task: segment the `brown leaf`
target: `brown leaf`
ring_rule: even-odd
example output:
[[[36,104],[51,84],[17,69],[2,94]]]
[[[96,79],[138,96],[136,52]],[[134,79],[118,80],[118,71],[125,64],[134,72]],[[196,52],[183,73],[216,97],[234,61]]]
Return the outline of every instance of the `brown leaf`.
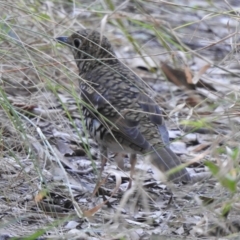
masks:
[[[175,69],[171,67],[167,64],[163,62],[161,62],[161,68],[163,72],[166,76],[169,81],[180,87],[183,86],[188,89],[191,90],[196,90],[196,87],[200,88],[204,88],[212,91],[216,91],[216,89],[212,86],[210,84],[206,83],[201,80],[199,80],[202,74],[203,74],[207,71],[206,70],[211,66],[208,64],[201,68],[199,72],[193,78],[192,75],[191,70],[186,66],[184,70],[180,69]]]
[[[41,190],[35,197],[34,199],[36,203],[40,202],[43,198],[47,196],[48,192],[45,190]]]
[[[204,65],[201,69],[200,69],[198,73],[196,73],[192,79],[192,84],[197,84],[199,82],[200,78],[207,70],[211,65],[209,64]]]
[[[108,198],[107,200],[96,206],[91,209],[84,211],[83,210],[84,217],[88,217],[88,218],[93,216],[100,208],[101,210],[101,207],[105,205],[109,200]]]
[[[189,67],[187,66],[185,66],[184,70],[186,78],[186,82],[189,84],[193,84],[193,79],[191,71]]]
[[[189,97],[188,96],[185,100],[186,104],[192,107],[194,107],[198,105],[203,101],[199,95],[194,94],[190,94]]]
[[[161,62],[161,68],[164,73],[169,81],[173,83],[177,86],[182,87],[180,86],[184,86],[188,89],[192,89],[191,90],[195,89],[195,86],[192,84],[188,84],[186,79],[186,75],[183,71],[178,69],[174,69],[165,63],[163,62]],[[190,79],[190,76],[189,77]]]
[[[211,146],[211,143],[205,142],[207,143],[202,143],[198,145],[197,144],[197,148],[196,146],[192,151],[196,153],[197,152],[199,152],[208,148]]]

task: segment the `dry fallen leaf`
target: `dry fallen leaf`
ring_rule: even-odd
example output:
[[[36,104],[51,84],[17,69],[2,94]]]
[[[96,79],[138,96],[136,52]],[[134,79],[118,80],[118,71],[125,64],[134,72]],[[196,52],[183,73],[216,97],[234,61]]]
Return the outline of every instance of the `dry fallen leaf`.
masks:
[[[207,70],[208,69],[210,68],[211,64],[207,64],[203,66],[199,71],[199,72],[196,73],[192,79],[192,84],[197,84],[200,80],[200,78]]]

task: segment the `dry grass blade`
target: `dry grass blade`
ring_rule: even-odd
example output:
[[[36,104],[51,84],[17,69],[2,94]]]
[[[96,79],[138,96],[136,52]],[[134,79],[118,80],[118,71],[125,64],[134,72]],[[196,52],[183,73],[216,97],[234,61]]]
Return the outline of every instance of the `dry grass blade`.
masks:
[[[36,1],[24,0],[14,1],[0,1],[1,14],[0,29],[0,140],[0,240],[15,237],[19,239],[61,238],[72,239],[82,236],[86,239],[174,239],[178,238],[205,239],[227,238],[239,239],[239,153],[240,71],[238,58],[239,46],[238,2],[233,0],[205,1],[189,1],[188,6],[184,0],[168,2],[164,1],[120,1],[114,0],[92,1]],[[112,44],[117,57],[132,71],[138,75],[149,90],[149,95],[164,111],[163,115],[169,130],[170,141],[176,142],[170,145],[177,153],[186,166],[193,180],[193,185],[167,185],[154,179],[152,169],[139,155],[135,172],[141,177],[133,179],[134,183],[130,190],[125,191],[128,184],[129,157],[124,154],[117,155],[119,170],[110,154],[104,174],[105,180],[96,186],[100,166],[98,145],[88,135],[80,107],[85,103],[80,99],[79,81],[85,81],[80,78],[73,58],[69,51],[55,42],[54,38],[63,34],[69,35],[82,28],[89,28],[100,31],[102,35],[106,35]],[[109,123],[105,118],[106,124],[112,124],[110,130],[115,127],[115,123]],[[91,194],[98,191],[100,195]],[[97,59],[102,62],[107,59]]]

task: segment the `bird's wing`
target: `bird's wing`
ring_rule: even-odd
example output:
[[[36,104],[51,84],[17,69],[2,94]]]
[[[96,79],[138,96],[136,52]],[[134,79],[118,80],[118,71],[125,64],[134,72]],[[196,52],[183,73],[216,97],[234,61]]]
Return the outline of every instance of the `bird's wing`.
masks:
[[[120,86],[117,92],[114,92],[109,88],[95,84],[94,86],[84,83],[81,84],[82,99],[93,108],[93,112],[97,113],[99,121],[103,124],[108,128],[113,129],[120,132],[132,142],[142,148],[147,149],[149,148],[149,144],[143,134],[139,130],[139,120],[136,116],[141,115],[139,116],[147,115],[151,123],[158,127],[159,137],[162,141],[164,145],[169,146],[169,135],[162,116],[162,113],[158,105],[149,97],[143,92],[137,91],[137,87],[133,86],[134,91],[130,93],[127,89],[125,93]],[[132,94],[132,101],[130,104],[126,104],[123,96],[123,101],[119,100],[121,103],[115,100],[119,94],[123,91],[122,95],[127,95]]]
[[[165,125],[163,115],[162,117],[162,112],[158,105],[149,97],[146,94],[140,93],[138,99],[139,104],[144,112],[149,118],[151,122],[157,126],[160,134],[160,136],[164,144],[168,146],[170,144],[169,139],[169,135],[167,129]]]
[[[150,145],[144,136],[139,130],[139,122],[135,119],[129,118],[123,110],[115,109],[113,104],[111,100],[113,96],[107,89],[103,89],[106,91],[101,91],[101,95],[97,90],[98,90],[97,86],[92,87],[91,85],[84,83],[80,85],[81,91],[81,97],[84,102],[86,106],[92,113],[105,127],[109,129],[109,132],[116,136],[126,139],[130,142],[137,146],[141,149],[149,149]]]

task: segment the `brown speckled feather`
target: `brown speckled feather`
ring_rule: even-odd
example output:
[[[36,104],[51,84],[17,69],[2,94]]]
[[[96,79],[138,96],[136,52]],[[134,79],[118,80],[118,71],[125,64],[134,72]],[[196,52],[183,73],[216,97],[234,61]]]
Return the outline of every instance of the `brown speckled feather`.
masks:
[[[82,108],[85,119],[86,126],[90,134],[98,143],[105,155],[107,149],[117,152],[125,152],[133,154],[147,154],[153,165],[162,171],[166,171],[178,166],[180,162],[179,158],[175,155],[169,147],[169,139],[167,130],[159,106],[148,96],[146,88],[141,79],[120,62],[115,56],[110,43],[105,36],[101,36],[98,32],[87,29],[73,34],[67,38],[61,37],[57,40],[68,44],[71,48],[80,72],[81,82],[80,80],[81,98],[85,103]],[[183,169],[178,172],[171,175],[170,179],[176,181],[191,181],[190,177],[186,169]]]

